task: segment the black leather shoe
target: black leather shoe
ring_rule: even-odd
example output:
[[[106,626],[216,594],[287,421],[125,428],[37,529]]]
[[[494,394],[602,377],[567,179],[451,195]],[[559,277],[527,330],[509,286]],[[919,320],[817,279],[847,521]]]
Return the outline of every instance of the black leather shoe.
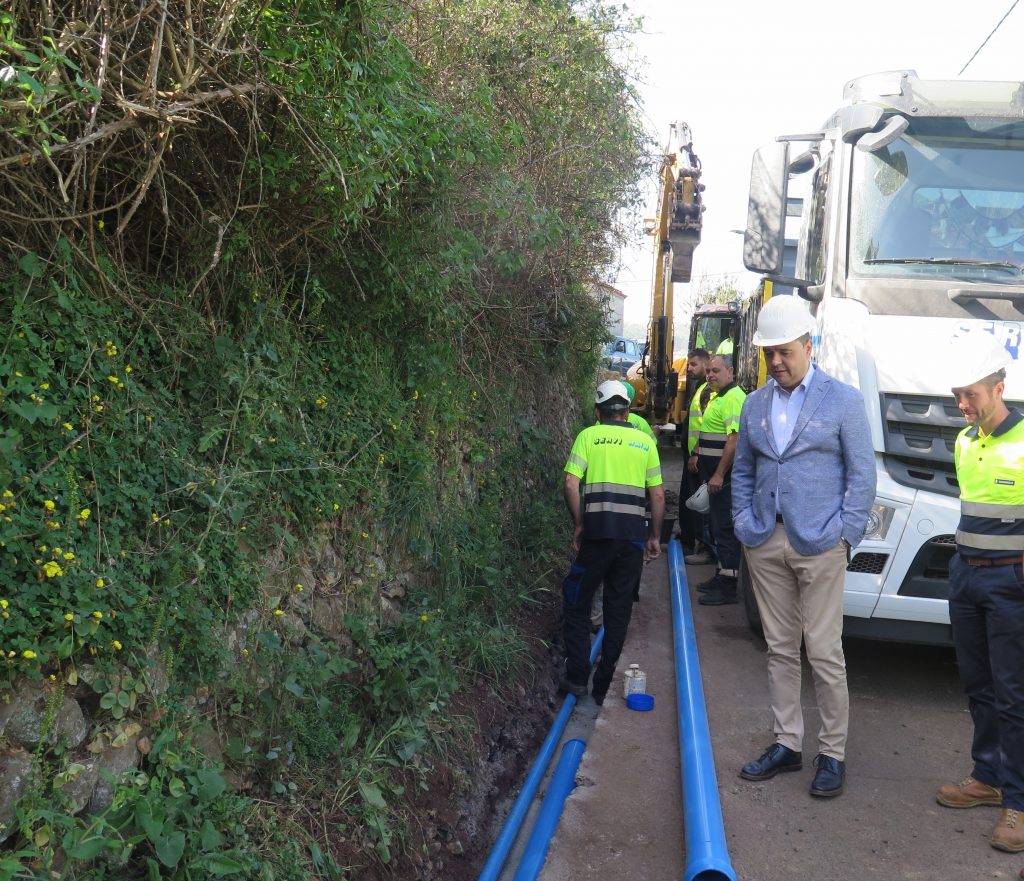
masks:
[[[705,593],[716,590],[721,586],[722,577],[717,573],[713,577],[697,585],[696,589],[698,593]]]
[[[780,744],[776,743],[771,746],[757,759],[745,765],[742,769],[739,776],[744,779],[755,781],[761,781],[770,779],[780,772],[790,772],[802,770],[802,753],[791,750]]]
[[[826,798],[838,796],[843,792],[845,773],[845,762],[820,753],[814,760],[816,771],[810,790],[811,796]]]
[[[717,606],[738,603],[737,595],[734,587],[731,593],[724,590],[712,590],[702,594],[698,600],[698,604],[709,606]]]

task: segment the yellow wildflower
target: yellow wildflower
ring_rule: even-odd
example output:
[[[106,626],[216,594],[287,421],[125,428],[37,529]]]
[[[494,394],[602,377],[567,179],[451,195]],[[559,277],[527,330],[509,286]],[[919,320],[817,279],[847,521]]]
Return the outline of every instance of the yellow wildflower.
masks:
[[[315,402],[318,407],[325,410],[328,405],[328,400],[325,395],[321,395],[317,397]]]
[[[48,528],[56,530],[61,528],[61,524],[57,521],[49,520],[45,522]]]
[[[367,539],[370,537],[369,536],[367,532],[363,532],[362,531],[361,536],[363,539]]]
[[[62,567],[57,563],[53,561],[45,563],[43,567],[45,575],[49,578],[62,577],[64,573]]]
[[[413,393],[412,398],[413,400],[417,400],[419,397],[419,392],[417,388]]]
[[[8,608],[9,604],[8,600],[4,599],[0,599],[0,609],[5,610]]]
[[[104,578],[98,578],[95,583],[96,588],[101,589],[106,585]]]
[[[3,491],[2,496],[2,497],[7,498],[14,498],[14,493],[10,490],[8,489]]]
[[[249,654],[249,650],[246,648],[242,648],[241,653],[243,656],[247,657]]]
[[[91,510],[88,508],[84,508],[78,513],[77,518],[78,520],[83,521],[87,520],[91,514]]]
[[[102,231],[104,229],[105,225],[105,221],[101,220],[98,220],[96,226],[97,224],[97,229],[101,230]]]
[[[332,506],[333,510],[333,511],[337,512],[341,508],[340,504],[334,502]]]
[[[64,620],[69,621],[73,621],[75,617],[73,613],[68,612],[64,614]]]
[[[54,511],[56,506],[54,501],[49,499],[45,499],[43,503],[44,508],[49,512]]]
[[[65,430],[70,432],[74,430],[74,425],[68,422],[63,422],[62,426]]]
[[[45,382],[40,384],[39,388],[42,390],[48,390],[50,386],[48,382]]]
[[[133,367],[129,364],[130,365],[126,365],[124,369],[126,374],[131,373],[133,369]]]
[[[421,614],[420,618],[421,622],[426,622],[430,619],[428,619],[428,615],[424,613],[425,614]]]
[[[108,378],[108,381],[115,385],[119,383],[120,381],[118,377],[112,375],[108,375],[107,380]]]
[[[98,395],[94,394],[91,397],[91,401],[95,403],[96,402],[100,401],[100,397]]]
[[[294,590],[297,594],[298,593],[303,591],[303,585],[300,583],[296,583],[294,586]]]
[[[91,613],[91,617],[98,621],[103,618],[103,613],[98,610]]]
[[[36,658],[36,653],[31,650],[24,650],[22,653],[22,657],[29,660]]]
[[[70,561],[75,559],[75,555],[71,552],[65,552],[62,556],[65,561]]]
[[[160,519],[159,515],[155,512],[151,512],[151,522],[158,522]]]
[[[111,648],[115,651],[120,651],[123,647],[122,643],[118,640],[114,639],[110,643]]]
[[[285,613],[284,612],[284,611],[279,608],[275,609],[273,613],[275,617],[283,617]]]

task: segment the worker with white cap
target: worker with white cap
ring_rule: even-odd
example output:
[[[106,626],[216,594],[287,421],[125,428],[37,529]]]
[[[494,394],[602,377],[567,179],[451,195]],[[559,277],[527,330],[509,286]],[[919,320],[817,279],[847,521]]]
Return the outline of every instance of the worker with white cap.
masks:
[[[767,780],[779,773],[802,769],[801,641],[813,672],[815,695],[821,719],[811,796],[836,797],[844,790],[849,703],[842,639],[844,581],[849,552],[862,539],[875,494],[876,474],[873,448],[863,398],[857,390],[825,374],[811,359],[815,322],[804,302],[795,296],[775,296],[761,308],[753,343],[761,347],[771,379],[747,398],[742,411],[732,479],[734,531],[740,541],[768,647],[769,696],[774,720],[775,741],[760,757],[744,766],[739,776],[749,780]]]
[[[629,395],[621,381],[609,380],[598,386],[595,401],[598,424],[587,427],[576,438],[564,470],[564,498],[573,523],[576,557],[563,584],[563,636],[566,654],[565,670],[558,684],[563,691],[578,696],[586,694],[590,671],[590,612],[595,591],[604,582],[603,608],[605,632],[600,659],[590,692],[598,704],[602,704],[612,680],[631,617],[634,589],[645,561],[660,556],[660,538],[664,509],[664,491],[657,442],[627,422]],[[651,506],[648,526],[647,501]]]
[[[960,673],[974,725],[971,775],[960,783],[941,786],[936,794],[939,804],[956,809],[995,804],[1003,809],[989,840],[994,848],[1011,852],[1024,851],[1024,573],[1024,416],[1003,401],[1006,368],[1012,359],[1003,345],[987,332],[979,331],[952,341],[950,385],[957,404],[969,425],[957,437],[954,457],[960,490],[961,514],[956,536],[957,552],[950,561],[949,611]]]

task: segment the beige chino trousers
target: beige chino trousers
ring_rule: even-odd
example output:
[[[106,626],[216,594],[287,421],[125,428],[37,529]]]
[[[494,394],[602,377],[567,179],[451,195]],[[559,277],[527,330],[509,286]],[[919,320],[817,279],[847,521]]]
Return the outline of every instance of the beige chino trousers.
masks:
[[[834,548],[814,556],[803,556],[790,545],[784,526],[778,523],[772,536],[758,548],[743,548],[768,647],[769,694],[777,742],[792,750],[801,751],[804,729],[801,701],[801,643],[802,639],[812,671],[816,699],[821,719],[818,752],[842,761],[845,756],[849,717],[849,701],[842,638],[842,616],[844,573],[847,563],[845,545],[841,542]]]

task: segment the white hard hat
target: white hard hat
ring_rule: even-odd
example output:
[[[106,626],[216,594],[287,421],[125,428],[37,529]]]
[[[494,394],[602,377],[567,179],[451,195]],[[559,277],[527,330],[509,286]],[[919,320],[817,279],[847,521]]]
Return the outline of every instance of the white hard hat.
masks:
[[[752,339],[753,344],[761,347],[779,345],[796,340],[805,334],[813,334],[815,327],[815,320],[801,300],[794,295],[779,295],[772,298],[763,306],[758,315],[756,331]]]
[[[600,406],[610,404],[615,398],[620,398],[623,406],[628,406],[630,398],[628,391],[624,384],[618,380],[608,380],[603,382],[598,386],[595,399],[595,404]]]
[[[981,331],[953,337],[948,354],[949,388],[962,388],[980,381],[1006,367],[1012,360],[1009,352],[991,333]]]
[[[685,507],[698,513],[704,514],[709,512],[710,508],[708,489],[706,483],[702,483],[698,489],[686,500]]]

